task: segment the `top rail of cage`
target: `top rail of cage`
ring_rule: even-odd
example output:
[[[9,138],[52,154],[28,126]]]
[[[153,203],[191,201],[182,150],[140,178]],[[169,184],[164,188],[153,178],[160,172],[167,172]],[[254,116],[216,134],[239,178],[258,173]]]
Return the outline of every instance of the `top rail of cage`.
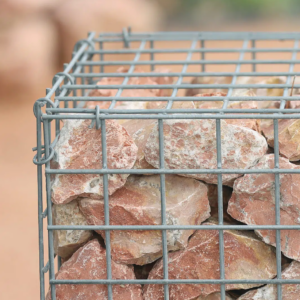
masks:
[[[126,40],[129,42],[142,41],[140,40],[149,41],[177,41],[200,40],[246,40],[244,39],[253,40],[296,40],[300,39],[300,33],[298,32],[281,33],[265,32],[182,32],[167,32],[145,33],[133,33],[129,32],[126,36]],[[96,42],[115,42],[124,41],[124,33],[104,33],[106,34],[101,34],[96,38],[92,39]]]

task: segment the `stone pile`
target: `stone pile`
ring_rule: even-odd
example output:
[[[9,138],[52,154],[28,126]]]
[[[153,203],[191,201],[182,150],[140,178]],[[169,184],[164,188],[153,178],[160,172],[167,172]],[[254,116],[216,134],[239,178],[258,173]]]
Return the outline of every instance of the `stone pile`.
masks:
[[[162,203],[164,199],[166,214],[165,221],[167,225],[210,225],[210,230],[166,230],[168,270],[168,279],[220,279],[219,231],[213,228],[218,222],[218,202],[222,201],[224,224],[275,225],[275,176],[271,174],[222,174],[222,195],[218,195],[217,174],[165,174],[163,187],[160,175],[151,175],[149,171],[161,168],[159,153],[159,133],[157,120],[136,119],[124,121],[106,120],[107,169],[138,169],[146,171],[139,175],[119,174],[108,175],[108,193],[109,225],[162,225]],[[51,177],[53,223],[59,225],[105,225],[105,205],[103,187],[103,176],[98,174],[62,174]],[[163,121],[164,151],[164,169],[205,169],[212,170],[217,169],[216,123],[214,119],[196,119],[176,120],[175,114],[173,119]],[[158,230],[126,230],[110,230],[111,266],[113,279],[145,279],[156,280],[163,279],[163,255],[162,232]],[[224,236],[225,279],[265,280],[277,277],[276,258],[276,240],[274,230],[244,231],[225,229]],[[272,130],[254,119],[234,120],[221,120],[221,164],[224,169],[274,169],[274,155],[272,151]],[[55,252],[65,261],[56,275],[57,279],[107,279],[106,252],[106,236],[104,230],[60,230],[54,232]],[[103,169],[102,142],[102,131],[90,126],[91,120],[64,120],[51,165],[54,169]],[[284,225],[300,225],[300,174],[280,174],[280,223]],[[282,279],[300,279],[300,234],[295,230],[281,230]],[[298,120],[290,120],[279,124],[280,159],[279,168],[297,170],[300,166],[292,162],[298,160]],[[220,300],[220,284],[169,284],[170,300]],[[225,284],[226,300],[262,300],[277,299],[276,285],[248,284]],[[112,285],[113,299],[132,300],[164,300],[164,286],[159,284]],[[56,285],[57,300],[71,300],[108,299],[107,285],[103,284],[78,284]],[[174,82],[172,77],[130,77],[128,84],[153,84],[154,89],[126,89],[121,93],[130,97],[156,97],[167,95],[170,91],[159,89],[159,85]],[[174,102],[172,108],[197,109],[222,108],[223,102],[213,100],[215,96],[225,96],[224,91],[215,91],[200,94],[198,89],[193,95],[200,97],[212,97],[212,101],[198,101]],[[117,90],[100,88],[102,84],[122,85],[124,78],[104,78],[98,83],[99,89],[90,92],[90,96],[114,96]],[[237,101],[228,103],[228,108],[243,109],[256,109],[264,104],[257,101]],[[300,285],[283,285],[283,299],[299,299]],[[164,108],[168,103],[159,101],[141,102],[135,107],[150,109]],[[110,101],[88,101],[85,107],[94,108],[97,104],[101,109],[110,107]],[[133,109],[133,102],[116,102],[116,108]],[[243,97],[255,95],[253,91],[240,90],[235,94]],[[128,72],[123,67],[118,72]],[[47,300],[52,298],[48,292]]]

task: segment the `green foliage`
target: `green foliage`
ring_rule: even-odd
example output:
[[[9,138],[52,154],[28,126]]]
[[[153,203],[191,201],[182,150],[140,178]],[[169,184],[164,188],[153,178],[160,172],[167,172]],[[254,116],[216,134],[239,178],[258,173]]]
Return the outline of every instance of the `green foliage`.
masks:
[[[285,14],[292,15],[300,13],[300,0],[172,0],[180,4],[176,7],[182,12],[187,12],[192,11],[195,7],[199,8],[202,4],[204,7],[207,3],[218,6],[222,8],[222,12],[226,15],[238,14],[242,17],[247,16],[253,17],[271,14]]]

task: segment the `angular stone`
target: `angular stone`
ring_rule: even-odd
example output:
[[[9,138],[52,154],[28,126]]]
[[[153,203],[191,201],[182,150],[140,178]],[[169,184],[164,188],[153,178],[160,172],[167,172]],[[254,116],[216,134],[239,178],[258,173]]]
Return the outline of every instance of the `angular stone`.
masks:
[[[53,232],[54,238],[54,247],[55,253],[65,259],[69,258],[76,250],[85,244],[88,240],[92,238],[93,234],[90,230],[56,230]],[[78,202],[75,200],[69,203],[60,205],[53,205],[52,209],[53,219],[53,225],[87,225],[86,219],[79,209]]]
[[[165,85],[168,84],[173,84],[174,78],[171,76],[167,76],[161,77],[163,76],[158,76],[156,77],[151,77],[153,81],[160,85],[161,84]],[[159,96],[169,96],[172,94],[173,90],[171,89],[160,89],[159,94]],[[161,67],[159,67],[154,70],[155,73],[171,73],[170,69]]]
[[[277,300],[277,289],[276,285],[269,284],[259,289],[250,291],[238,298],[238,300]],[[299,300],[300,286],[299,284],[282,284],[282,300]],[[282,272],[282,279],[300,279],[300,262],[294,261]]]
[[[130,77],[128,81],[127,85],[154,85],[153,89],[124,89],[119,97],[154,97],[159,96],[162,92],[157,88],[158,84],[150,77]],[[114,107],[120,109],[124,108],[131,109],[140,109],[145,108],[146,102],[118,101]],[[98,97],[110,97],[115,96],[119,89],[101,89],[99,88],[90,92],[89,96]],[[98,86],[105,85],[121,85],[125,79],[121,77],[103,77],[97,84]],[[85,107],[94,109],[98,104],[100,109],[108,109],[111,103],[110,101],[88,101],[85,106]],[[129,69],[122,67],[117,70],[118,73],[127,73]],[[144,73],[142,69],[136,67],[135,72]]]
[[[160,175],[146,176],[136,176],[134,175],[129,177],[124,187],[115,192],[109,199],[110,217],[110,224],[115,225],[157,225],[161,224]],[[207,189],[205,184],[189,178],[184,178],[174,175],[166,175],[165,179],[166,211],[166,216],[167,224],[176,225],[193,225],[200,224],[210,216],[210,209],[207,197]],[[162,240],[161,231],[148,230],[142,231],[111,231],[111,244],[112,256],[115,261],[121,263],[142,265],[151,263],[162,256]],[[90,225],[100,225],[104,224],[104,205],[103,201],[97,201],[85,198],[80,201],[80,208]],[[172,251],[185,248],[189,237],[195,230],[170,230],[167,233],[168,251]],[[104,232],[98,231],[104,238],[105,238]]]
[[[174,109],[194,109],[195,107],[195,105],[193,101],[174,101],[171,108]],[[146,103],[146,108],[149,109],[157,109],[166,108],[166,107],[168,103],[167,101],[151,101],[147,102]]]
[[[254,119],[227,119],[224,121],[228,124],[235,125],[248,128],[255,130],[259,132],[260,130],[260,120]],[[257,101],[229,101],[227,108],[232,109],[257,109]],[[222,108],[223,104],[223,101],[195,101],[196,108],[201,109],[215,109]],[[239,96],[244,97],[251,96],[255,96],[254,92],[250,90],[244,90],[242,91],[235,91],[234,96]],[[226,96],[226,93],[207,93],[205,94],[200,94],[194,97],[209,97]]]
[[[106,260],[106,250],[102,248],[98,241],[94,239],[76,251],[71,258],[62,265],[56,276],[56,280],[76,280],[85,279],[94,280],[107,279]],[[108,300],[107,290],[107,286],[102,284],[63,284],[56,285],[56,300],[88,300],[92,299],[103,300]],[[116,300],[143,300],[141,286],[137,284],[126,284],[124,285],[112,285],[113,299]],[[111,263],[112,279],[129,280],[134,280],[135,278],[133,267],[119,264],[112,260]],[[51,294],[49,290],[46,299],[51,300]]]
[[[271,88],[267,89],[265,88],[263,89],[256,89],[255,92],[258,96],[270,96],[268,97],[277,96],[282,96],[283,94],[283,89],[275,88]],[[258,104],[258,108],[261,109],[266,109],[279,108],[280,104],[280,101],[276,101],[272,100],[274,101],[259,101]],[[259,84],[283,84],[287,83],[285,77],[271,77],[259,82],[256,83]]]
[[[221,300],[221,294],[217,292],[218,293],[215,293],[211,294],[206,297],[199,297],[194,300]],[[230,296],[231,295],[226,294],[225,300],[233,300],[232,296],[231,298]]]
[[[207,184],[208,192],[208,198],[211,209],[211,217],[218,219],[218,186],[213,184]],[[232,193],[232,189],[230,187],[224,186],[222,187],[223,207],[223,218],[225,222],[232,224],[237,224],[238,222],[230,216],[227,212],[228,202],[231,197]]]
[[[273,248],[258,240],[253,233],[230,230],[224,230],[225,279],[268,279],[273,278],[276,274],[276,257]],[[175,252],[169,253],[168,262],[169,279],[220,279],[219,254],[219,235],[217,230],[198,230],[191,238],[186,249]],[[212,293],[220,291],[220,286],[213,284],[169,284],[170,300],[193,300],[199,297],[206,297]],[[148,300],[152,299],[163,300],[163,285],[144,285],[144,300]],[[163,278],[163,265],[162,260],[159,260],[149,274],[149,279],[159,279]],[[239,289],[248,289],[257,286],[261,286],[258,284],[226,284],[226,290]],[[214,225],[214,223],[203,223],[206,225]]]
[[[127,131],[133,139],[138,148],[137,157],[133,168],[136,169],[153,169],[153,166],[152,166],[145,160],[144,153],[145,148],[147,140],[152,132],[153,128],[157,122],[157,120],[149,119],[150,120],[144,119],[131,119],[133,120],[128,120],[123,123],[122,124],[122,125]]]
[[[228,212],[232,217],[241,222],[251,225],[271,225],[275,224],[275,178],[274,174],[247,174],[238,179],[234,182],[233,193],[228,205]],[[300,203],[298,199],[300,198],[300,174],[280,174],[280,225],[300,225]],[[300,260],[300,232],[297,230],[281,230],[281,250],[284,255],[292,259]],[[256,232],[262,239],[266,243],[276,247],[276,234],[274,230],[256,230]],[[264,156],[252,169],[270,169],[274,168],[274,155],[270,154]],[[300,167],[290,163],[286,158],[279,158],[279,167],[282,169],[299,169]]]
[[[211,84],[230,84],[232,81],[232,77],[196,77],[192,79],[191,84],[206,84],[204,85]],[[192,88],[190,89],[186,89],[186,91],[185,95],[188,96],[194,96],[198,94],[208,93],[227,92],[227,89],[213,89],[215,88],[207,89],[196,88]]]
[[[197,120],[164,120],[164,148],[165,168],[172,169],[217,169],[216,129],[216,121],[209,119],[201,119]],[[257,160],[263,156],[267,150],[267,144],[265,138],[258,133],[247,128],[231,125],[221,119],[222,168],[227,169],[247,169],[256,164]],[[156,168],[159,168],[158,128],[157,124],[153,129],[147,141],[144,153],[147,162]],[[184,176],[202,180],[208,183],[217,183],[217,175],[213,174],[185,174]],[[229,184],[234,179],[240,176],[239,174],[223,174],[223,184]]]
[[[287,158],[291,161],[296,161],[300,160],[300,119],[278,119],[278,131],[279,151],[281,155]],[[263,120],[261,130],[264,136],[265,136],[270,147],[274,148],[274,129],[273,120]]]
[[[60,136],[55,147],[56,154],[52,161],[52,168],[59,169],[102,169],[102,157],[101,130],[94,129],[89,128],[91,120],[65,120],[63,128],[61,129]],[[52,203],[59,204],[67,203],[78,197],[90,197],[94,199],[101,199],[103,196],[103,176],[96,174],[56,174],[52,181]],[[107,162],[108,169],[131,169],[135,163],[137,152],[137,146],[136,146],[124,127],[112,120],[106,120]],[[108,176],[108,191],[110,195],[125,184],[128,174],[114,174]]]

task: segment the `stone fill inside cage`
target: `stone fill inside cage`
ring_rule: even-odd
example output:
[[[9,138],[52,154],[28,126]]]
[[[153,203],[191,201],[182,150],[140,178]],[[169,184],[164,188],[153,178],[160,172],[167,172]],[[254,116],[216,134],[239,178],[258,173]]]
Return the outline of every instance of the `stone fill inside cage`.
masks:
[[[300,129],[299,33],[197,32],[132,33],[129,27],[120,33],[89,33],[87,39],[81,40],[75,45],[71,61],[53,78],[52,87],[46,90],[46,96],[37,100],[34,105],[37,130],[37,144],[33,161],[37,165],[39,244],[40,299],[115,299],[175,300],[252,299],[299,299],[300,281]]]

